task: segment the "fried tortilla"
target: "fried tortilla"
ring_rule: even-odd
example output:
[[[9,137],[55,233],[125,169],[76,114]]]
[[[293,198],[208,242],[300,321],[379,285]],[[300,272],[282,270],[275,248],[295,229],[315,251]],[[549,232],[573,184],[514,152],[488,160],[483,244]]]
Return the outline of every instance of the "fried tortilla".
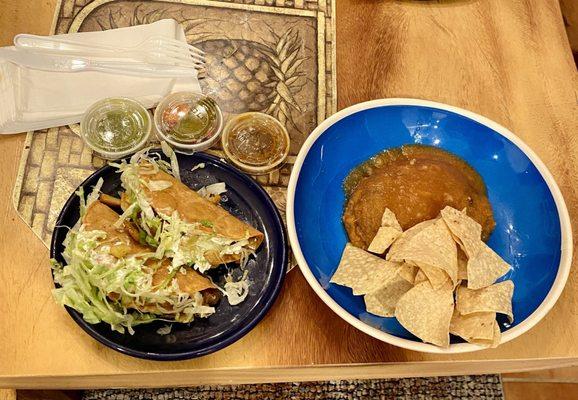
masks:
[[[405,293],[399,300],[396,306],[395,312],[395,316],[403,327],[422,340],[443,347],[449,347],[449,328],[454,309],[453,294],[451,286],[445,286],[436,290],[427,282],[422,282]]]
[[[414,284],[416,276],[418,275],[415,275],[419,272],[417,267],[411,264],[405,263],[401,263],[399,268],[398,271],[398,275],[407,281],[412,284]]]
[[[473,289],[479,289],[491,285],[499,278],[505,274],[510,270],[510,265],[507,263],[496,253],[488,246],[484,243],[480,242],[479,250],[476,255],[468,260],[467,269],[468,288]]]
[[[466,214],[450,207],[445,207],[441,212],[441,216],[447,225],[456,241],[460,246],[463,251],[459,259],[459,274],[462,279],[468,279],[467,287],[471,289],[477,289],[486,287],[492,284],[500,277],[509,271],[510,265],[506,262],[481,240],[481,235],[482,229],[480,225]],[[466,265],[463,264],[467,258]]]
[[[147,163],[139,166],[139,177],[146,183],[142,185],[145,196],[150,200],[151,205],[155,212],[171,216],[176,211],[183,220],[189,223],[200,223],[208,226],[203,227],[209,232],[234,240],[248,239],[249,243],[248,247],[252,250],[256,250],[262,242],[264,237],[263,233],[235,217],[219,206],[206,199],[174,177],[161,170],[152,174]],[[241,258],[241,254],[232,254],[221,256],[215,252],[207,252],[204,257],[213,265],[237,261]],[[162,190],[151,190],[155,182],[162,182]]]
[[[458,267],[457,276],[458,280],[466,280],[468,279],[467,270],[467,265],[468,261],[467,257],[464,252],[460,249],[458,247]]]
[[[513,321],[512,300],[514,285],[512,281],[509,280],[500,282],[487,287],[475,290],[470,289],[462,285],[457,288],[456,299],[456,308],[459,313],[464,315],[481,312],[490,312],[506,314],[511,324]]]
[[[117,228],[113,225],[117,222],[119,215],[115,211],[100,201],[94,201],[88,208],[82,222],[86,230],[90,231],[95,230],[104,231],[106,234],[106,238],[99,246],[110,246],[112,252],[115,252],[115,248],[125,253],[116,257],[118,258],[143,253],[151,252],[151,249],[138,243],[131,236],[125,228]]]
[[[365,295],[364,299],[367,311],[373,314],[384,317],[393,317],[394,315],[396,306],[401,296],[413,287],[413,285],[398,275],[389,280],[385,285],[376,290]]]
[[[82,222],[86,230],[90,231],[95,230],[104,231],[106,234],[106,239],[100,243],[99,248],[110,247],[109,253],[118,258],[133,256],[143,255],[154,252],[154,250],[135,241],[125,228],[118,228],[114,227],[115,222],[118,220],[119,216],[114,210],[99,201],[95,201],[88,208]],[[178,272],[174,275],[181,291],[188,293],[192,298],[197,292],[201,292],[204,296],[209,294],[213,295],[217,288],[210,280],[191,268],[187,268],[185,274]],[[170,275],[170,260],[166,259],[161,261],[155,261],[151,260],[146,264],[155,270],[152,279],[154,286],[163,284]],[[158,304],[147,304],[143,305],[129,304],[129,308],[134,308],[144,312],[158,311]],[[118,297],[112,294],[111,298]]]
[[[394,228],[388,226],[380,227],[376,235],[369,246],[367,251],[377,254],[383,254],[389,247],[402,233],[402,232]]]
[[[387,258],[392,261],[403,262],[401,261],[410,262],[421,268],[435,288],[440,287],[446,280],[444,273],[455,283],[457,280],[457,247],[445,223],[440,218],[430,223],[423,223],[419,225],[422,229],[414,229],[415,227],[403,233],[398,242],[394,243],[389,252]]]
[[[331,282],[352,288],[354,295],[363,295],[374,291],[382,287],[390,280],[396,278],[400,264],[387,261],[371,254],[348,243],[343,251],[341,260],[336,271],[331,278]]]
[[[490,344],[493,340],[495,332],[494,331],[494,325],[496,321],[496,313],[492,312],[480,312],[462,315],[455,309],[450,324],[450,333],[459,336],[467,341],[471,343]]]

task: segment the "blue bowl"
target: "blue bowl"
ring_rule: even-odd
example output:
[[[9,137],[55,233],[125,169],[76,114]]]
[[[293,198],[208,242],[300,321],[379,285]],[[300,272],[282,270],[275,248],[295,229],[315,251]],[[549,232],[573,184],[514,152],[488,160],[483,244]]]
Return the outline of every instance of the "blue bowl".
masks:
[[[327,305],[348,322],[363,331],[386,342],[417,351],[455,353],[477,350],[483,348],[452,337],[452,344],[446,349],[423,343],[401,326],[395,318],[382,318],[366,312],[362,296],[353,296],[351,289],[330,283],[330,278],[336,269],[347,239],[342,220],[345,199],[342,182],[352,168],[383,150],[416,143],[442,148],[461,157],[480,173],[486,184],[496,223],[488,244],[513,267],[502,279],[511,279],[515,285],[513,300],[514,323],[508,324],[506,319],[497,318],[503,333],[502,344],[526,332],[546,315],[561,294],[569,273],[572,256],[572,237],[568,212],[560,191],[550,173],[542,162],[520,139],[500,125],[476,114],[443,104],[411,99],[389,99],[362,103],[343,110],[326,120],[311,134],[297,157],[289,185],[287,217],[290,240],[299,265],[308,282]]]

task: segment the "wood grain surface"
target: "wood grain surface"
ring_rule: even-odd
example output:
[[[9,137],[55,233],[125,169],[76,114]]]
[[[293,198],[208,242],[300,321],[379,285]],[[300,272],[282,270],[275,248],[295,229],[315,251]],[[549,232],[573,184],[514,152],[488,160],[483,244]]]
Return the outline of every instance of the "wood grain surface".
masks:
[[[569,41],[571,47],[574,55],[575,60],[578,64],[578,2],[575,0],[560,0],[560,4]]]
[[[346,324],[318,299],[298,270],[291,272],[273,309],[253,331],[232,346],[209,356],[182,362],[156,362],[134,359],[109,350],[85,334],[51,298],[52,283],[47,250],[19,218],[13,208],[11,196],[24,136],[0,137],[2,151],[0,190],[0,302],[4,311],[0,321],[0,387],[39,388],[57,387],[168,386],[208,383],[258,382],[363,377],[407,376],[516,371],[578,364],[578,278],[574,267],[565,290],[556,306],[534,329],[519,338],[496,349],[451,356],[441,356],[408,351],[379,342]],[[341,0],[337,2],[337,57],[339,108],[365,100],[387,97],[412,97],[438,101],[472,110],[494,120],[512,130],[534,149],[553,173],[563,193],[574,221],[578,214],[577,77],[557,0],[411,1]],[[55,1],[0,0],[0,42],[7,46],[14,35],[21,32],[48,33]]]
[[[553,399],[560,400],[575,400],[578,396],[578,384],[558,383],[544,383],[512,382],[504,382],[503,387],[505,400],[549,400]]]
[[[16,390],[12,389],[0,389],[0,400],[15,400],[17,399],[17,395]]]
[[[531,371],[506,374],[501,375],[504,382],[530,382],[553,383],[573,383],[578,385],[578,367],[573,367]]]

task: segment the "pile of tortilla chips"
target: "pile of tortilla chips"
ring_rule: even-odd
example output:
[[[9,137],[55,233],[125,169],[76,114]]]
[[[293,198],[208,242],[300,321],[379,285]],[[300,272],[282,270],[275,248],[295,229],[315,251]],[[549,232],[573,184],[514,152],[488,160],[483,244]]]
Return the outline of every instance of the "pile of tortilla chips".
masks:
[[[463,212],[447,206],[441,212],[439,218],[422,222],[403,232],[394,214],[388,209],[384,211],[381,226],[367,251],[347,243],[338,267],[330,282],[352,288],[354,295],[363,295],[368,312],[385,317],[396,317],[405,328],[423,341],[444,347],[450,346],[450,333],[463,338],[468,342],[495,348],[500,342],[501,334],[495,313],[506,314],[512,323],[513,317],[511,304],[514,286],[511,280],[495,283],[495,281],[509,271],[510,266],[481,240],[481,226]]]

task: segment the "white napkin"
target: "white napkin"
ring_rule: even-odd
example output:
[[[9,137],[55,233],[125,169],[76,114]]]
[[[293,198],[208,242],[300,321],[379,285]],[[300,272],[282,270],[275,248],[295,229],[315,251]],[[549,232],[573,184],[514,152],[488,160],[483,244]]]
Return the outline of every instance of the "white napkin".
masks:
[[[146,108],[154,107],[166,94],[179,91],[201,91],[197,77],[177,78],[157,78],[120,75],[92,71],[78,72],[50,72],[26,68],[1,59],[2,52],[0,48],[0,134],[15,133],[64,125],[79,122],[84,112],[91,104],[106,97],[119,96],[131,97],[143,103]],[[171,19],[165,19],[150,24],[96,32],[87,32],[59,35],[75,41],[126,47],[136,45],[148,37],[158,35],[185,41],[184,31],[176,21]]]

